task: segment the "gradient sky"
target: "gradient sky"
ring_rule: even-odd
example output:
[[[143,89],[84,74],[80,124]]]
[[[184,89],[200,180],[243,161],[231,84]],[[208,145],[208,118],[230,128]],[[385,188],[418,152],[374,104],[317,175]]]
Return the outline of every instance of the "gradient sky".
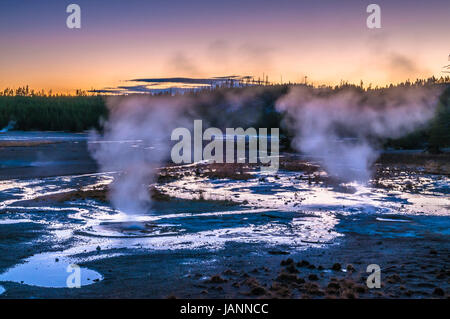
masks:
[[[424,0],[378,1],[344,0],[340,1],[320,0],[229,0],[225,1],[201,0],[188,1],[164,0],[70,0],[0,0],[0,89],[27,84],[36,89],[51,89],[58,92],[71,92],[75,89],[98,89],[120,85],[127,79],[154,77],[206,77],[236,74],[260,76],[264,73],[269,76],[269,81],[302,81],[305,75],[316,84],[333,84],[345,79],[358,84],[360,80],[375,85],[434,75],[441,76],[442,67],[447,64],[450,51],[450,0]],[[80,4],[82,12],[82,27],[79,31],[66,28],[66,6],[71,3]],[[371,2],[381,5],[381,29],[368,29],[366,8]]]

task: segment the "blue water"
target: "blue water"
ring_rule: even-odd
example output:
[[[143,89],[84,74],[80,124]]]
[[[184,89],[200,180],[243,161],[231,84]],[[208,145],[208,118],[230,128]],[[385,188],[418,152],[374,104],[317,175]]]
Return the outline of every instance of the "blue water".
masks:
[[[85,133],[76,133],[54,132],[30,131],[9,131],[4,133],[0,133],[0,141],[66,141],[87,140],[89,134]]]

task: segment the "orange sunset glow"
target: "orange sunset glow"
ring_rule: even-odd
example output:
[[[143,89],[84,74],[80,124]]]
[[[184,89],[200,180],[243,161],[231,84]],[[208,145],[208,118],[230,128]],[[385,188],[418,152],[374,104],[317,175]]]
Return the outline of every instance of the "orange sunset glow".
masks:
[[[276,83],[308,81],[313,84],[336,84],[343,81],[376,85],[383,85],[411,79],[442,75],[442,67],[448,60],[450,37],[448,16],[450,5],[447,1],[430,1],[426,5],[415,0],[413,5],[402,5],[403,1],[396,2],[380,1],[382,20],[381,29],[369,29],[366,25],[366,4],[359,1],[327,2],[326,8],[309,1],[298,3],[283,1],[278,5],[265,1],[259,2],[256,9],[252,0],[238,6],[235,1],[218,4],[206,4],[200,0],[187,5],[180,2],[156,2],[151,5],[127,4],[116,2],[110,5],[81,1],[83,23],[81,29],[68,29],[65,24],[66,15],[64,5],[51,0],[52,5],[41,7],[36,3],[26,5],[10,12],[1,11],[0,34],[2,41],[2,58],[0,62],[0,88],[24,85],[39,89],[51,89],[55,92],[72,92],[77,88],[87,90],[119,86],[129,79],[147,77],[209,77],[227,75],[249,75]]]

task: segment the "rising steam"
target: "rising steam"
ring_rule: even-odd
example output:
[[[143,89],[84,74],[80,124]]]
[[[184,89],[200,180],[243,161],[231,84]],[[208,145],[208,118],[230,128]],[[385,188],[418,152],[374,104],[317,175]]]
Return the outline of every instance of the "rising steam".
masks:
[[[171,96],[160,97],[154,96],[132,96],[112,97],[107,100],[107,105],[110,111],[110,116],[104,127],[103,135],[93,131],[90,137],[90,150],[94,158],[98,163],[102,171],[119,173],[110,187],[109,199],[115,208],[127,214],[141,214],[147,211],[151,203],[149,192],[149,184],[155,181],[156,174],[155,169],[162,166],[169,159],[171,145],[171,131],[177,127],[192,128],[194,119],[202,118],[208,126],[225,127],[250,126],[255,119],[253,110],[258,107],[259,100],[255,96],[255,89],[250,92],[244,90],[237,93],[228,93],[216,100],[215,95]],[[243,104],[247,104],[247,108],[243,108]],[[256,101],[255,105],[251,104]]]
[[[321,161],[328,172],[344,180],[366,182],[370,177],[370,168],[380,153],[380,140],[387,138],[398,138],[413,131],[426,123],[433,117],[437,103],[438,89],[412,87],[406,88],[393,88],[381,92],[375,91],[364,92],[356,89],[344,89],[338,92],[302,87],[292,87],[288,94],[277,101],[277,109],[286,113],[287,117],[285,123],[294,135],[293,147],[298,150]]]
[[[372,164],[380,154],[383,138],[398,138],[415,130],[426,124],[434,115],[440,89],[423,87],[400,87],[383,90],[368,91],[352,88],[337,90],[295,86],[275,102],[277,110],[285,114],[284,123],[294,136],[293,143],[294,148],[312,157],[319,159],[328,173],[344,180],[366,182],[370,177]],[[217,95],[169,96],[165,97],[145,96],[137,97],[131,96],[115,97],[107,100],[110,116],[102,134],[92,133],[90,137],[90,150],[103,171],[117,172],[115,179],[111,186],[109,197],[114,207],[127,214],[141,214],[149,210],[151,202],[148,185],[155,181],[156,174],[155,169],[162,166],[170,155],[172,129],[179,127],[191,128],[194,119],[202,118],[209,126],[220,127],[249,127],[256,123],[258,110],[264,105],[264,101],[258,98],[260,88],[255,88],[249,91],[245,90]]]
[[[107,104],[110,111],[109,121],[105,123],[103,135],[95,132],[90,135],[90,151],[103,171],[110,171],[118,173],[110,188],[109,198],[115,208],[127,214],[141,214],[147,211],[151,203],[151,198],[149,192],[149,186],[155,179],[157,169],[170,153],[170,131],[179,124],[180,114],[182,102],[180,98],[168,97],[157,98],[153,97],[115,97],[107,100]]]

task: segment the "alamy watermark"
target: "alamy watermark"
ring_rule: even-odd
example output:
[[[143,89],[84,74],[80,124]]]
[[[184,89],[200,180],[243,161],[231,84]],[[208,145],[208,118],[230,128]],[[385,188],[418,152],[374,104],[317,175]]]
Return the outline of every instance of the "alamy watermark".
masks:
[[[66,9],[66,13],[70,13],[66,20],[66,26],[70,29],[81,29],[81,7],[77,4],[69,4]],[[366,9],[366,13],[370,13],[366,20],[366,26],[370,29],[381,28],[381,9],[380,5],[376,4],[369,4]]]
[[[66,272],[71,274],[66,278],[66,284],[68,288],[81,288],[81,268],[77,265],[75,264],[67,265]]]
[[[173,147],[171,151],[171,159],[176,164],[188,164],[196,162],[206,161],[216,163],[246,163],[255,164],[260,163],[262,171],[275,172],[279,169],[279,128],[270,128],[270,136],[267,128],[259,128],[259,130],[252,127],[246,129],[240,128],[226,128],[225,133],[219,128],[209,127],[203,133],[203,124],[202,120],[194,120],[193,138],[190,130],[182,127],[174,129],[171,135],[171,141],[179,141]],[[270,143],[270,155],[267,147]],[[204,142],[209,142],[205,145],[204,146]]]
[[[366,280],[366,284],[369,289],[376,288],[381,288],[381,269],[379,265],[375,264],[371,264],[367,266],[366,272],[370,274]]]
[[[81,9],[79,5],[77,4],[69,4],[66,9],[66,13],[70,13],[66,20],[66,26],[70,29],[80,29],[81,27]]]
[[[381,9],[379,5],[377,4],[371,4],[367,6],[366,11],[366,12],[371,14],[367,17],[366,23],[367,27],[367,28],[372,29],[377,28],[381,28]]]

